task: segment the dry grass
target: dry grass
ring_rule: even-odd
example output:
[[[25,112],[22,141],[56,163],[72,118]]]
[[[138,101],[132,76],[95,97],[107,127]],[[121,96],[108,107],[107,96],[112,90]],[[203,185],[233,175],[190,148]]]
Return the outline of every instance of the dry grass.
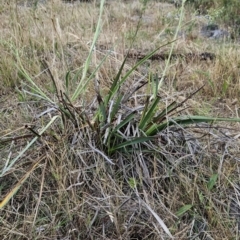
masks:
[[[66,126],[58,119],[51,127],[19,160],[9,172],[0,178],[0,194],[2,199],[38,159],[39,163],[17,193],[1,211],[0,218],[0,239],[161,239],[171,239],[153,213],[154,212],[161,218],[175,239],[239,239],[240,210],[239,199],[240,193],[239,180],[240,140],[238,124],[225,124],[210,126],[204,123],[197,128],[170,128],[158,134],[158,138],[147,145],[149,153],[139,149],[129,154],[121,152],[108,156],[116,165],[111,165],[103,154],[103,149],[98,149],[94,144],[97,137],[85,125],[79,130],[69,121]],[[51,106],[47,103],[28,93],[28,84],[19,70],[21,64],[35,82],[39,86],[53,99],[57,99],[53,84],[46,70],[42,64],[42,59],[46,61],[60,90],[65,90],[65,77],[69,70],[71,76],[81,68],[87,56],[98,19],[99,7],[98,2],[66,4],[59,0],[53,0],[37,7],[23,7],[12,0],[0,2],[0,140],[0,170],[4,167],[6,161],[17,156],[34,135],[29,129],[38,130],[45,126],[56,113],[53,109],[41,117],[37,117]],[[209,41],[199,38],[196,31],[203,25],[189,9],[186,13],[183,29],[187,34],[176,42],[174,53],[186,55],[190,53],[198,55],[205,52],[210,52],[216,54],[216,59],[203,61],[197,57],[172,59],[168,67],[161,92],[163,107],[174,100],[181,101],[200,86],[206,84],[203,90],[189,101],[185,112],[191,114],[238,117],[239,111],[239,54],[238,43],[228,43]],[[130,44],[137,25],[142,6],[138,1],[108,1],[103,16],[103,26],[88,74],[94,70],[104,56],[111,50],[110,56],[98,71],[97,76],[100,80],[102,93],[108,90]],[[145,53],[156,48],[172,38],[178,22],[176,9],[170,4],[150,1],[144,14],[142,23],[132,50]],[[136,70],[122,90],[128,90],[136,80],[151,72],[161,74],[166,66],[166,61],[149,60],[147,64]],[[94,83],[91,83],[85,97],[90,104],[95,98]],[[142,99],[135,97],[131,103],[133,107],[138,107]],[[133,65],[136,59],[128,59],[125,71]],[[171,46],[166,46],[160,50],[159,54],[168,52]],[[76,83],[70,83],[69,92],[73,92]],[[75,104],[81,110],[82,102],[80,98]],[[140,94],[147,94],[152,89],[146,88]]]

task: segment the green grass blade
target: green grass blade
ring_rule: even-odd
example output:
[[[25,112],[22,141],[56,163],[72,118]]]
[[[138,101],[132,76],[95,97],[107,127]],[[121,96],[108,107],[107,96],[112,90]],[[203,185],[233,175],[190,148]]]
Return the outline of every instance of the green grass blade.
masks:
[[[208,190],[212,190],[212,189],[216,183],[218,178],[218,174],[213,174],[210,179],[207,185]]]
[[[164,122],[166,123],[158,124],[153,123],[145,133],[147,136],[153,136],[159,132],[165,129],[167,126],[171,125],[173,125],[168,122]]]
[[[33,87],[30,88],[34,91],[34,92],[39,94],[41,97],[42,98],[49,102],[53,104],[56,104],[48,97],[47,96],[39,87],[38,87],[27,73],[23,67],[23,65],[22,67],[20,62],[20,69],[16,64],[16,66],[22,75],[24,76],[25,80],[27,80]]]
[[[174,119],[180,124],[188,124],[188,120],[192,125],[192,123],[209,122],[217,122],[221,121],[232,122],[240,122],[240,118],[223,118],[217,117],[219,118],[213,117],[197,116],[191,115],[193,116],[189,115],[191,116],[185,116]]]
[[[162,75],[160,82],[158,84],[158,89],[156,90],[159,90],[161,87],[164,79],[166,75],[166,73],[169,67],[175,43],[173,43],[177,40],[181,27],[184,16],[184,7],[186,0],[183,0],[181,1],[182,3],[180,11],[180,16],[179,14],[180,18],[179,19],[177,28],[175,33],[173,42],[172,42],[168,58],[166,62],[166,67],[165,67],[163,72]],[[158,91],[154,93],[155,96],[157,96]]]
[[[106,60],[107,58],[110,54],[109,52],[108,55],[107,53],[98,65],[87,79],[80,90],[80,93],[84,92],[86,89],[89,82],[90,81],[95,77],[96,73],[100,68]]]
[[[138,144],[141,143],[146,142],[153,139],[153,137],[138,137],[134,138],[130,140],[124,142],[120,144],[115,147],[111,148],[109,152],[111,153],[114,152],[119,149],[126,147],[130,145]]]
[[[70,72],[69,70],[66,74],[65,79],[65,84],[67,92],[68,95],[69,92],[69,82],[70,76]]]
[[[114,133],[118,131],[118,130],[128,123],[135,117],[136,113],[136,111],[135,111],[131,113],[122,121],[112,130],[112,133]]]
[[[132,73],[134,71],[141,65],[154,55],[158,50],[165,46],[169,45],[170,44],[169,42],[167,43],[163,45],[162,45],[151,52],[142,59],[135,64],[125,75],[121,80],[119,83],[119,85],[122,85]]]
[[[100,7],[100,12],[96,29],[94,36],[94,38],[91,46],[90,49],[88,56],[84,65],[82,76],[80,81],[76,89],[71,98],[72,101],[75,101],[85,88],[89,81],[84,82],[86,78],[87,73],[90,63],[95,45],[96,43],[100,32],[102,15],[104,7],[105,0],[101,0]]]
[[[143,104],[145,105],[141,115],[140,124],[142,122],[144,117],[145,117],[149,107],[148,108],[150,101],[150,97],[148,96],[145,103]]]
[[[165,46],[169,45],[172,42],[165,43],[167,44],[162,45],[151,52],[142,59],[135,64],[123,77],[120,81],[120,78],[121,74],[126,61],[128,57],[128,54],[125,58],[113,83],[111,87],[108,95],[106,100],[107,104],[113,97],[116,93],[119,88],[127,79],[135,70],[147,60],[153,56],[158,50]]]
[[[175,101],[168,106],[159,114],[155,117],[153,118],[153,122],[156,123],[160,121],[160,122],[164,119],[165,119],[167,114],[169,114],[172,110],[176,108],[177,104]]]
[[[119,85],[120,78],[124,67],[129,54],[130,50],[129,50],[120,67],[118,72],[113,82],[108,95],[107,96],[106,100],[106,104],[108,104],[110,100],[110,98],[111,100],[121,85],[120,83]],[[146,4],[146,2],[144,2],[142,11],[141,11],[139,20],[137,26],[136,30],[132,39],[132,41],[129,49],[131,49],[136,39],[138,31],[139,31],[141,23],[141,19],[143,14],[145,10]]]
[[[32,89],[34,89],[35,93],[38,93],[42,98],[51,103],[54,104],[54,102],[39,88],[28,74],[22,65],[18,50],[14,46],[10,46],[15,57],[16,57],[17,61],[17,63],[15,65],[18,70],[23,77],[32,85]]]
[[[157,96],[152,104],[150,108],[147,112],[146,114],[142,119],[139,125],[139,128],[142,130],[144,130],[147,124],[153,120],[153,117],[155,113],[156,108],[160,100],[160,98],[161,97]]]
[[[202,122],[209,123],[222,121],[229,122],[240,122],[240,119],[238,118],[216,118],[212,117],[196,116],[184,116],[182,117],[178,117],[161,124],[152,124],[152,126],[144,133],[148,136],[152,136],[156,134],[164,129],[168,126],[174,125],[176,124],[183,125],[187,125],[199,123],[204,123]]]
[[[120,84],[118,84],[122,72],[128,56],[126,56],[122,64],[121,65],[117,74],[116,77],[115,77],[110,89],[105,101],[105,104],[108,104],[110,100],[110,98],[111,100],[119,88],[120,86]]]
[[[119,110],[121,106],[121,102],[123,98],[123,95],[119,95],[116,101],[113,106],[113,108],[110,114],[110,118],[111,120],[115,118],[116,116],[116,114]]]
[[[100,118],[99,119],[102,124],[105,124],[107,119],[107,111],[104,105],[103,101],[99,103],[99,114],[98,114]]]
[[[190,204],[186,204],[188,205],[185,205],[179,209],[176,213],[176,216],[180,217],[181,216],[188,211],[194,206]]]

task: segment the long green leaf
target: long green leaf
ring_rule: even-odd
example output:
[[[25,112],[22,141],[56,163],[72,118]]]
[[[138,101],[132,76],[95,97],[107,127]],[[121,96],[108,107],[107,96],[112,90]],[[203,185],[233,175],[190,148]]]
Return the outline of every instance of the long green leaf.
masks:
[[[188,205],[185,205],[179,209],[176,213],[176,216],[180,217],[181,216],[188,211],[194,206],[190,204],[186,204]]]
[[[99,119],[102,124],[105,124],[106,123],[107,115],[107,111],[105,107],[103,102],[100,102],[99,107],[99,112],[101,117],[99,118],[101,119]]]
[[[159,132],[160,132],[166,128],[167,126],[172,125],[174,124],[169,124],[172,122],[166,122],[164,123],[159,124],[153,123],[149,128],[146,132],[145,130],[145,134],[148,136],[153,136]]]
[[[65,76],[65,84],[67,92],[68,95],[69,92],[69,83],[70,75],[70,71],[68,71]]]
[[[184,5],[186,1],[187,0],[183,0],[181,1],[182,3],[180,11],[180,17],[178,23],[178,24],[174,37],[174,41],[172,42],[171,46],[167,61],[166,62],[166,67],[165,67],[163,72],[162,75],[160,82],[158,84],[158,90],[161,88],[162,84],[163,81],[166,75],[166,73],[169,67],[174,47],[175,44],[173,42],[175,42],[176,41],[181,28],[181,26],[184,16]],[[155,97],[156,96],[158,91],[154,93]]]
[[[20,72],[30,84],[32,84],[33,87],[31,87],[34,92],[38,93],[41,97],[42,98],[47,101],[53,104],[54,104],[54,101],[53,101],[48,97],[47,96],[35,83],[27,73],[23,67],[20,62],[20,59],[19,61],[20,67],[16,65],[16,66]]]
[[[130,145],[138,144],[144,142],[146,142],[153,139],[153,137],[137,137],[135,138],[134,138],[130,140],[128,140],[111,149],[110,150],[109,152],[111,153],[117,150],[118,149],[120,149]]]
[[[147,112],[146,114],[142,119],[139,125],[139,129],[144,130],[146,126],[149,122],[153,120],[153,117],[155,113],[156,108],[160,100],[160,98],[161,97],[157,96],[152,104],[150,108]]]
[[[109,103],[110,99],[112,99],[115,94],[119,88],[120,86],[121,85],[117,83],[120,81],[120,77],[122,72],[128,56],[127,55],[124,59],[124,61],[122,63],[116,76],[114,79],[113,84],[112,82],[111,87],[107,96],[106,95],[105,104],[107,105]]]
[[[123,95],[120,94],[117,99],[113,106],[113,108],[110,114],[110,119],[112,120],[115,116],[116,118],[116,114],[119,110],[121,106],[121,102],[123,98]]]
[[[213,174],[210,179],[207,185],[208,190],[212,190],[212,189],[216,183],[218,178],[218,174]]]
[[[114,128],[113,127],[112,133],[118,132],[117,131],[129,122],[135,117],[136,113],[136,111],[135,111],[131,113],[123,120]]]
[[[92,56],[93,51],[98,38],[100,32],[102,15],[104,7],[104,4],[105,0],[101,0],[100,8],[100,12],[98,21],[96,29],[94,36],[94,38],[91,46],[90,49],[88,56],[84,65],[82,76],[80,81],[76,89],[71,98],[72,101],[75,101],[85,88],[86,86],[86,84],[90,81],[84,82],[86,78],[87,73],[90,63]]]
[[[115,95],[119,88],[135,70],[147,60],[153,56],[158,50],[165,46],[166,46],[175,41],[174,39],[174,41],[166,43],[167,44],[162,45],[151,52],[142,59],[135,64],[122,78],[120,81],[120,78],[121,74],[126,61],[128,57],[128,53],[125,58],[113,83],[111,87],[108,96],[107,94],[106,103],[107,103],[112,99],[114,95]]]
[[[145,117],[147,112],[149,108],[148,105],[149,107],[150,100],[150,96],[148,96],[145,103],[143,104],[145,105],[141,115],[140,124],[142,122],[144,117]]]
[[[119,83],[121,86],[124,83],[129,76],[134,71],[141,65],[154,55],[157,51],[165,46],[166,46],[175,41],[174,39],[174,41],[166,43],[167,44],[162,45],[151,52],[138,62],[132,67],[133,68],[129,70],[121,80]]]
[[[212,117],[196,116],[185,116],[181,117],[178,117],[168,121],[164,123],[158,124],[153,123],[152,126],[144,133],[148,136],[153,136],[164,129],[168,126],[169,126],[177,124],[182,125],[187,125],[206,122],[217,122],[221,121],[230,122],[240,122],[240,119],[238,118],[216,118]]]
[[[133,45],[137,36],[137,34],[140,28],[140,24],[143,13],[145,11],[146,3],[146,1],[142,10],[140,16],[137,26],[136,30],[132,39],[129,50],[128,50],[127,54],[124,59],[114,80],[111,86],[109,93],[106,98],[106,104],[107,106],[109,102],[113,97],[121,85],[120,83],[119,85],[120,78],[125,65],[127,59],[131,48],[132,48]]]
[[[168,106],[159,114],[155,117],[153,118],[153,122],[156,123],[160,121],[161,122],[164,118],[165,120],[166,115],[170,113],[172,109],[174,109],[176,107],[177,103],[175,101],[173,102]]]
[[[100,68],[106,60],[107,58],[110,54],[110,52],[107,54],[106,54],[98,65],[87,79],[80,90],[80,93],[79,94],[85,91],[85,89],[86,89],[89,82],[91,80],[95,77],[96,73]]]

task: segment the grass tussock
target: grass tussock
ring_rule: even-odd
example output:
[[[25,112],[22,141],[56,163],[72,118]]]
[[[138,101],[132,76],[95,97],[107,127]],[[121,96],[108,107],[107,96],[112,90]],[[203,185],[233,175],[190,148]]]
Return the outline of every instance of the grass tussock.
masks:
[[[239,70],[238,43],[206,41],[196,35],[196,29],[203,25],[188,8],[181,13],[182,23],[178,18],[179,11],[170,4],[152,1],[107,2],[105,6],[97,1],[69,4],[59,1],[49,1],[45,4],[25,5],[17,1],[0,2],[0,50],[1,54],[0,65],[0,197],[0,236],[5,239],[237,239],[239,235],[239,161],[240,157],[238,105],[239,85]],[[174,33],[179,25],[179,34]],[[181,31],[186,33],[183,38]]]

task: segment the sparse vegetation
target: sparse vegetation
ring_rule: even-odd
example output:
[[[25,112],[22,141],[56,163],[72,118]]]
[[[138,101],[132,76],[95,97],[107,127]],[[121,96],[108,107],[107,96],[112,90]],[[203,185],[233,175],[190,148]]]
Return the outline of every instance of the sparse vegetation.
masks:
[[[35,1],[33,5],[16,1],[0,2],[0,28],[2,33],[0,37],[0,181],[0,239],[200,239],[239,239],[239,161],[240,157],[239,130],[239,57],[238,42],[205,39],[196,33],[205,23],[189,8],[178,10],[171,4],[153,1],[100,1],[67,3],[56,0],[42,4]],[[218,14],[213,14],[217,22]]]
[[[233,39],[234,38],[239,38],[240,30],[240,2],[237,0],[211,0],[213,1],[205,0],[186,0],[186,5],[193,7],[196,11],[201,14],[207,14],[209,17],[211,21],[217,22],[224,25],[230,29],[232,34]],[[177,6],[181,6],[181,1],[183,0],[176,0]]]

